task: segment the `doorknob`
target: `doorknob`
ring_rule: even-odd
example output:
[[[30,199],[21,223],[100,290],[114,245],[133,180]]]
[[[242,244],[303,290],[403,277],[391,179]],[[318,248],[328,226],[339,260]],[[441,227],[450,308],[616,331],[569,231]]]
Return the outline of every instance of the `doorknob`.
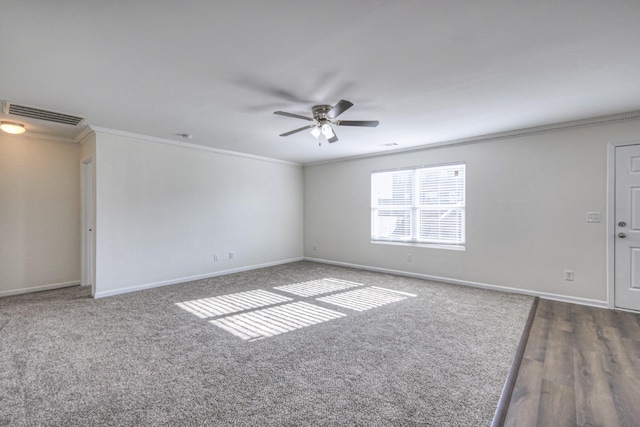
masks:
[[[618,237],[621,238],[626,238],[626,233],[621,233],[623,232],[619,233],[618,232]]]

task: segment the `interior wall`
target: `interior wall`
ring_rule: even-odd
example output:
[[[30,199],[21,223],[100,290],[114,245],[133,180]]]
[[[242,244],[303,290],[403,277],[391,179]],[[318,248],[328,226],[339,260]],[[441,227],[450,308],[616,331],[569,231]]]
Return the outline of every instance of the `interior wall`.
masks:
[[[303,171],[301,166],[155,142],[134,137],[97,132],[96,141],[96,192],[97,202],[96,235],[96,297],[104,296],[301,259],[303,254]]]
[[[563,296],[567,299],[602,305],[607,299],[606,229],[607,195],[607,143],[640,142],[640,122],[634,121],[470,144],[451,146],[316,165],[305,166],[305,258],[395,271],[475,285],[508,288],[540,294]],[[375,170],[452,162],[465,161],[467,166],[466,251],[370,243],[370,173]],[[586,212],[601,212],[601,223],[586,223]],[[574,270],[575,281],[564,281],[564,270]],[[414,260],[407,261],[409,252]]]
[[[0,137],[0,296],[54,288],[79,283],[80,277],[80,197],[78,173],[79,147],[71,143],[62,143],[40,139],[33,139],[23,135],[9,135],[2,133]]]

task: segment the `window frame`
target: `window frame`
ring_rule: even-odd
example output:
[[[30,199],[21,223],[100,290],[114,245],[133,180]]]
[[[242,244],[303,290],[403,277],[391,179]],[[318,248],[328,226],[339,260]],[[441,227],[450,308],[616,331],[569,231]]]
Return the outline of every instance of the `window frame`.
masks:
[[[466,246],[466,162],[461,161],[448,163],[379,170],[371,171],[371,228],[371,244],[385,244],[434,248],[456,250],[465,250]],[[437,199],[441,203],[433,204],[422,204],[420,197],[421,186],[420,179],[420,171],[431,169],[461,167],[463,172],[462,183],[462,200],[455,204],[442,202],[442,198]],[[461,214],[459,227],[454,231],[460,235],[460,239],[448,243],[442,239],[420,239],[420,214],[429,210],[452,209]],[[376,185],[377,174],[386,173],[399,173],[404,171],[411,171],[412,187],[410,191],[412,193],[411,204],[379,204],[379,198],[375,191],[380,190]],[[410,224],[408,236],[395,238],[379,237],[380,226],[378,214],[380,210],[397,211],[408,211]]]

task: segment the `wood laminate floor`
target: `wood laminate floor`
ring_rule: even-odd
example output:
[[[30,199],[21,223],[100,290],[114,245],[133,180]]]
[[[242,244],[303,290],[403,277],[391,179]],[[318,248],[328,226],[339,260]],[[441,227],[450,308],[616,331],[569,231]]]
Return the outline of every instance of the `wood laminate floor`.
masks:
[[[521,427],[532,426],[640,426],[640,315],[631,313],[590,307],[540,299],[508,408],[504,425]]]

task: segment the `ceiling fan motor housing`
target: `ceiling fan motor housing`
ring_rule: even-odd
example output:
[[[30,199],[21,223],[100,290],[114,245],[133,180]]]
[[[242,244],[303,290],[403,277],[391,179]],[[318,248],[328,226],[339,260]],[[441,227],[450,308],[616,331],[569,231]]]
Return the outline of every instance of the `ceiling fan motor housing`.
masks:
[[[334,107],[331,105],[317,105],[313,107],[312,108],[312,113],[315,120],[321,123],[323,123],[329,120],[327,116],[328,112]]]

